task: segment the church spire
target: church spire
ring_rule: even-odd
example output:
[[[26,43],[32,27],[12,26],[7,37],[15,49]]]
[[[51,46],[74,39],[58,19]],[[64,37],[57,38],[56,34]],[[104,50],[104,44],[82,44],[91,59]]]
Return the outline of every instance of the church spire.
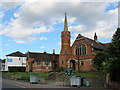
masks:
[[[66,13],[65,11],[65,16],[64,27],[64,31],[68,31],[67,20]]]

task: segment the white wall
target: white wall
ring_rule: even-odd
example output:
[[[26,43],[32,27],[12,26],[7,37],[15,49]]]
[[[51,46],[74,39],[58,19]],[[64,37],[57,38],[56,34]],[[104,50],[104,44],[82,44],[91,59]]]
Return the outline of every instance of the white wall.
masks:
[[[16,67],[26,67],[26,61],[27,57],[20,57],[10,56],[6,56],[5,66],[5,70],[8,71],[8,67],[10,66],[13,67],[11,66]],[[12,59],[12,62],[7,62],[7,59]]]

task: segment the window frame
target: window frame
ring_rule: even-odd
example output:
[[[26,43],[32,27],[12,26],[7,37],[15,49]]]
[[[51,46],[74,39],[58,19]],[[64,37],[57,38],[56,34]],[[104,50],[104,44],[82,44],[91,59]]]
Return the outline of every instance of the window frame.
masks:
[[[13,59],[11,58],[7,58],[7,62],[13,62]]]
[[[82,61],[81,62],[80,66],[81,65],[82,66],[86,65],[85,64],[85,62],[83,61]],[[82,62],[83,62],[83,64],[83,65],[82,64]]]
[[[61,64],[64,64],[64,60],[62,58]]]
[[[75,55],[82,56],[82,55],[86,55],[87,53],[87,48],[86,44],[82,44],[84,43],[77,45],[75,48]]]
[[[41,61],[37,61],[36,64],[38,66],[42,65],[41,64]]]
[[[43,66],[51,66],[51,62],[48,61],[44,61]],[[44,64],[47,62],[48,63],[49,62],[49,65]]]

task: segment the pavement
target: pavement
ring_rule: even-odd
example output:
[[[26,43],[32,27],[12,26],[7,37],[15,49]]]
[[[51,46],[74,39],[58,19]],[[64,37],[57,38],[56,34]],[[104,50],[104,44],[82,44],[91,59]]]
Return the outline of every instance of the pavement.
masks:
[[[2,74],[0,70],[0,90],[2,89]]]
[[[2,90],[6,88],[6,89],[11,88],[15,88],[13,89],[18,88],[16,89],[20,88],[24,88],[22,86],[9,82],[5,80],[3,80],[2,83]]]
[[[70,87],[60,86],[59,85],[63,83],[61,82],[55,83],[57,82],[51,81],[47,82],[47,84],[30,84],[30,82],[27,82],[23,81],[25,82],[21,81],[17,80],[18,81],[14,80],[4,79],[2,80],[10,83],[12,83],[21,87],[22,88],[68,88]]]

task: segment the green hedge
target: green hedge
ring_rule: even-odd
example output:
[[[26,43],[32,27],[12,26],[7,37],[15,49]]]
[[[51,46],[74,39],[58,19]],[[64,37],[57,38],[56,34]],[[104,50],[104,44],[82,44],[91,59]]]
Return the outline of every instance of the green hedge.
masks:
[[[25,69],[27,68],[23,67],[8,67],[10,73],[11,72],[25,72]]]

